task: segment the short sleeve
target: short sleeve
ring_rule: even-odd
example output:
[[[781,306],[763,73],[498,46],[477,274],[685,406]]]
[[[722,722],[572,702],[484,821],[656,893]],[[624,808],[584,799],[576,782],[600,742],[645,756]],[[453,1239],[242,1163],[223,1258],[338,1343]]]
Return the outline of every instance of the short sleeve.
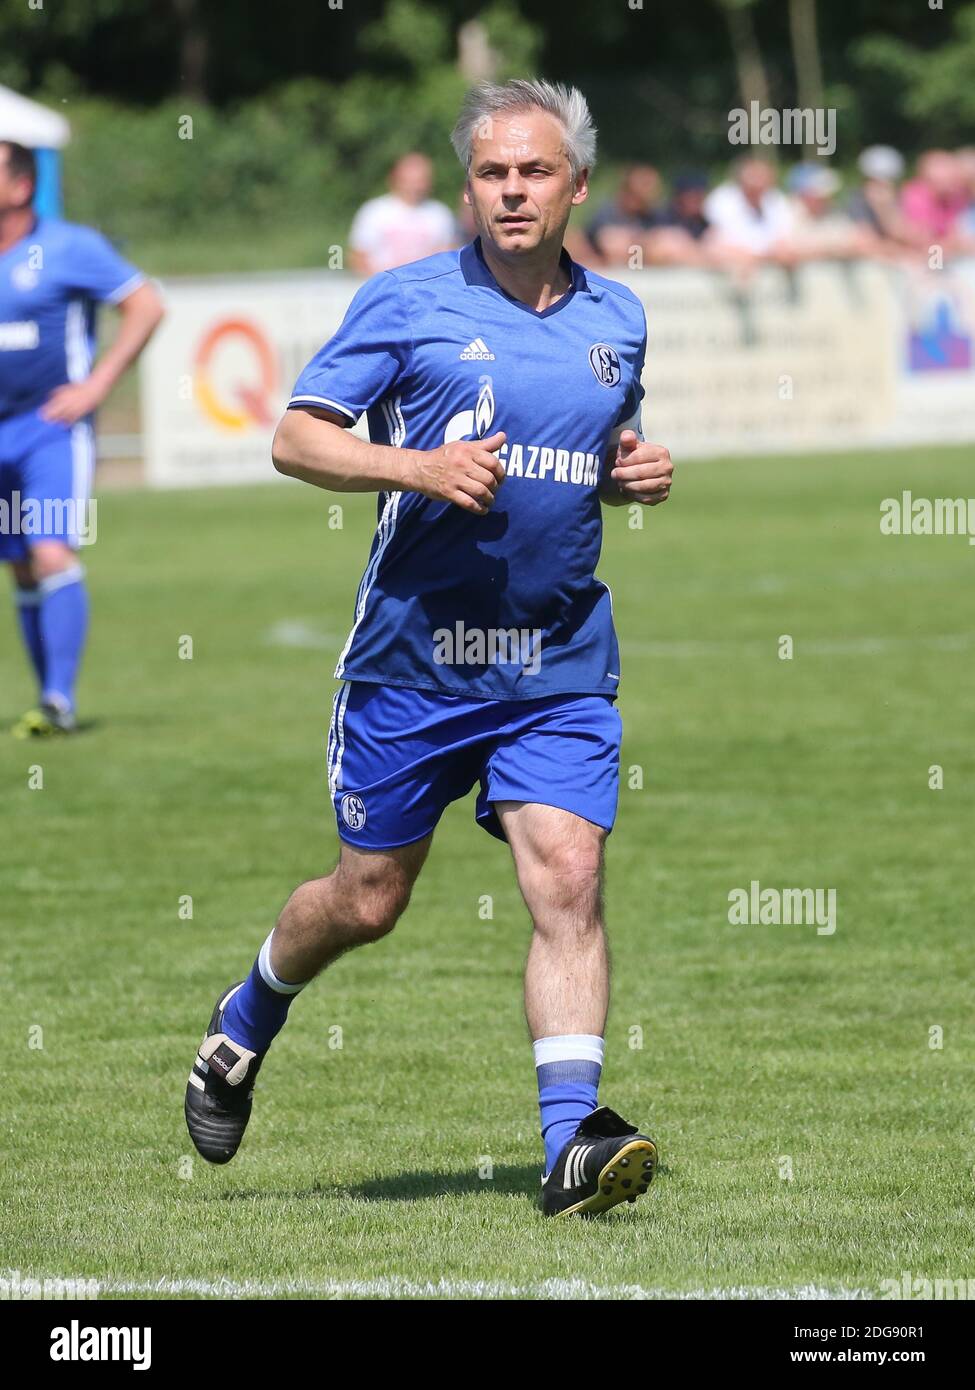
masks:
[[[72,238],[70,264],[70,287],[98,301],[116,303],[122,301],[146,280],[144,274],[121,256],[103,235],[90,228],[76,228]]]
[[[334,410],[348,417],[353,425],[362,413],[384,397],[407,369],[412,356],[412,336],[402,291],[395,277],[382,271],[368,280],[357,291],[338,330],[315,355],[299,376],[288,407],[315,406]]]

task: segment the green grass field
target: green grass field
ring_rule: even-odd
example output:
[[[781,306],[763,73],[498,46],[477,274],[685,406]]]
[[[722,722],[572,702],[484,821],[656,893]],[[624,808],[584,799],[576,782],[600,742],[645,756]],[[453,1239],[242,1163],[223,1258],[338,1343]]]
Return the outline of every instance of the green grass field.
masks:
[[[347,500],[342,532],[326,527],[327,498],[297,484],[248,490],[102,496],[97,544],[87,552],[96,621],[81,695],[90,730],[65,744],[0,744],[3,1163],[0,1271],[96,1278],[107,1295],[244,1293],[544,1297],[819,1289],[878,1292],[884,1279],[974,1277],[975,1103],[972,1007],[972,848],[975,841],[975,553],[964,538],[881,537],[878,506],[885,495],[969,496],[972,452],[948,450],[683,465],[671,502],[630,532],[623,512],[608,513],[602,575],[612,585],[622,648],[623,768],[643,767],[643,790],[624,788],[608,854],[607,900],[615,979],[601,1096],[659,1138],[663,1166],[648,1198],[596,1222],[546,1221],[535,1208],[540,1162],[534,1077],[519,984],[530,929],[504,847],[473,825],[473,798],[447,811],[407,915],[389,939],[345,958],[298,1001],[259,1078],[254,1117],[238,1160],[218,1171],[195,1159],[181,1117],[185,1078],[217,990],[243,974],[292,886],[332,868],[338,843],[324,784],[324,739],[335,663],[366,554],[375,502]],[[728,892],[755,879],[764,886],[836,888],[838,927],[728,925]],[[10,618],[0,641],[0,717],[11,721],[33,697]],[[928,789],[931,765],[944,767],[944,790]],[[494,920],[479,919],[480,895],[493,895]],[[794,638],[794,660],[778,659],[781,635]],[[42,765],[43,789],[28,789],[29,765]],[[178,659],[180,636],[193,637],[193,660]],[[193,920],[180,919],[180,896],[192,895]]]

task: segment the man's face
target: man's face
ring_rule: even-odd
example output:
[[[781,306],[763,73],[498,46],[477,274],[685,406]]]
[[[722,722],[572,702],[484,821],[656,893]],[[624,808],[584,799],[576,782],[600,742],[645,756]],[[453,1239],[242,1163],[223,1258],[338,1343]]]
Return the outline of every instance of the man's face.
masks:
[[[649,212],[658,200],[660,191],[660,176],[652,166],[635,166],[628,172],[621,190],[623,203],[627,210],[642,213]]]
[[[676,209],[681,216],[689,218],[698,218],[703,216],[703,210],[707,192],[704,186],[684,189],[675,195],[674,202]]]
[[[963,186],[962,170],[954,156],[947,152],[934,151],[925,155],[920,162],[918,171],[922,179],[927,183],[937,198],[948,198],[960,192]]]
[[[421,155],[406,155],[395,165],[390,177],[390,184],[392,191],[409,204],[420,204],[429,196],[432,186],[432,167],[428,159]]]
[[[774,177],[771,167],[764,160],[752,159],[744,162],[740,167],[738,175],[739,184],[746,197],[755,202],[760,201],[773,185]]]
[[[13,175],[9,168],[7,147],[0,143],[0,214],[22,209],[30,205],[32,194],[31,182],[26,177]]]
[[[519,255],[531,252],[546,241],[561,242],[572,206],[587,197],[587,170],[574,180],[563,146],[563,133],[559,121],[545,111],[534,110],[498,117],[486,122],[484,132],[475,135],[465,200],[470,203],[478,231],[500,251]]]
[[[830,195],[818,191],[808,190],[799,195],[800,200],[812,218],[817,219],[825,216],[831,209],[832,199]]]

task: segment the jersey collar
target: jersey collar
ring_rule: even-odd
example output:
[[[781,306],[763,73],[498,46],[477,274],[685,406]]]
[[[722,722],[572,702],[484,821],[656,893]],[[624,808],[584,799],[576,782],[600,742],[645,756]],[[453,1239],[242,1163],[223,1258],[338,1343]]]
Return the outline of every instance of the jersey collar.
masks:
[[[462,248],[460,254],[460,266],[466,283],[483,285],[499,293],[511,304],[537,318],[545,318],[557,313],[569,304],[577,292],[588,292],[589,287],[583,267],[571,259],[564,246],[560,256],[560,265],[571,278],[570,287],[556,302],[543,311],[538,311],[512,296],[498,283],[484,259],[480,236]]]

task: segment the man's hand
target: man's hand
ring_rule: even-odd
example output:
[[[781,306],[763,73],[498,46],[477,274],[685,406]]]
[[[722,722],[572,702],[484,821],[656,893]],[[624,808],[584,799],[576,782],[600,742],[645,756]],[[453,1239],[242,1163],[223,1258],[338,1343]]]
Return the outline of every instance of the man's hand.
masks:
[[[55,389],[41,408],[41,417],[49,421],[72,425],[95,410],[102,404],[125,369],[136,359],[164,315],[164,308],[159,294],[150,283],[141,283],[117,304],[120,317],[119,329],[114,341],[99,359],[86,379],[76,383],[67,383]]]
[[[634,430],[624,430],[620,436],[616,460],[610,475],[619,490],[615,501],[629,501],[651,506],[666,501],[669,495],[673,473],[673,465],[668,449],[661,445],[639,441]]]
[[[506,434],[500,431],[483,440],[455,441],[419,455],[414,474],[408,484],[408,488],[436,500],[448,501],[476,515],[486,515],[493,503],[497,490],[505,476],[504,467],[495,455],[505,441]]]
[[[48,421],[72,425],[98,408],[103,402],[105,395],[97,383],[90,378],[80,382],[65,384],[55,389],[46,400],[40,412],[42,418]]]

